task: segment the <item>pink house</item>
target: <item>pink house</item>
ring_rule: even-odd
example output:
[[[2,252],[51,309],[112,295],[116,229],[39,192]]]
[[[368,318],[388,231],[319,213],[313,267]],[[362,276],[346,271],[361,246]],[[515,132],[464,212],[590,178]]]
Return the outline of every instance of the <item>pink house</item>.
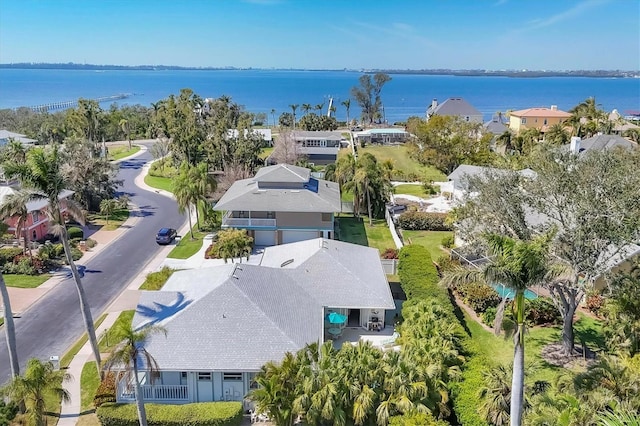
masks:
[[[45,199],[28,202],[27,205],[28,216],[23,228],[28,234],[29,241],[41,240],[49,231],[49,222],[45,211],[49,203]],[[9,226],[9,232],[15,234],[17,238],[21,238],[23,234],[20,229],[16,229],[18,221],[18,217],[14,216],[3,221]],[[4,202],[5,198],[11,194],[15,193],[18,189],[5,185],[0,185],[0,205]],[[59,195],[59,199],[63,200],[74,193],[70,190],[65,190]],[[64,201],[62,203],[64,213]]]

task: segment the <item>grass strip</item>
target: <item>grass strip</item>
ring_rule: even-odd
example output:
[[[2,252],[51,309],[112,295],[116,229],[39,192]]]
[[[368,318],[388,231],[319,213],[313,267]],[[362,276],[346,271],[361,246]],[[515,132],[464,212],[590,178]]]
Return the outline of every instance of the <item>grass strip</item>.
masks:
[[[194,230],[193,233],[193,240],[191,232],[189,232],[181,238],[177,245],[175,246],[167,256],[168,258],[181,259],[186,259],[192,256],[198,252],[202,246],[203,242],[203,238],[207,233]]]
[[[52,276],[49,274],[35,275],[13,274],[5,274],[4,277],[5,282],[8,287],[21,288],[37,288]]]

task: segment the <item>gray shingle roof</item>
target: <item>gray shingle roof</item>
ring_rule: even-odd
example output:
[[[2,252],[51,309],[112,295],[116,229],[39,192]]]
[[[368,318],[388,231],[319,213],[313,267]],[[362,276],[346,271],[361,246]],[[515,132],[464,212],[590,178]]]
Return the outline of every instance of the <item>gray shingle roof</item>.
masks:
[[[446,116],[482,116],[482,113],[480,112],[468,102],[462,98],[449,98],[440,104],[438,104],[434,110],[428,112],[431,114]]]
[[[135,327],[151,322],[162,325],[167,331],[167,336],[157,335],[151,337],[145,348],[156,357],[161,370],[256,371],[267,361],[281,359],[285,352],[298,350],[306,344],[318,341],[322,335],[324,307],[341,307],[394,309],[395,305],[376,250],[370,248],[332,240],[317,239],[265,249],[262,265],[237,264],[174,272],[161,292],[143,292],[133,321]],[[293,255],[295,262],[280,266]]]
[[[283,164],[279,164],[275,166],[264,167],[259,170],[255,177],[236,181],[214,206],[214,210],[245,211],[305,212],[332,213],[341,211],[341,204],[339,187],[337,183],[318,179],[318,192],[304,188],[304,184],[310,181],[310,170],[305,168]],[[259,187],[259,183],[268,183],[268,187]]]
[[[292,131],[290,136],[297,140],[318,140],[322,139],[338,141],[342,140],[342,136],[341,132],[325,131]]]
[[[638,145],[618,135],[606,135],[597,135],[580,141],[580,152],[587,151],[602,151],[615,148],[633,149],[637,147]],[[570,144],[566,144],[563,149],[570,149]]]

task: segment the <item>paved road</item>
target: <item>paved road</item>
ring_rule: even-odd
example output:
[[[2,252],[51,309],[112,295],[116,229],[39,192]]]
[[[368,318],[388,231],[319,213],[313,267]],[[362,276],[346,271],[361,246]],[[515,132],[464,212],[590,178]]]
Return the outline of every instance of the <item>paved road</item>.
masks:
[[[119,178],[125,180],[120,190],[131,197],[131,202],[139,207],[141,219],[120,238],[98,253],[84,264],[81,260],[77,263],[86,267],[86,273],[82,280],[92,312],[94,320],[98,317],[161,248],[155,244],[155,234],[160,227],[165,226],[179,229],[185,221],[185,217],[178,215],[176,203],[170,198],[138,188],[134,183],[134,179],[141,171],[144,164],[151,160],[151,155],[147,152],[140,156],[120,164]],[[50,291],[16,320],[16,331],[21,370],[29,358],[49,359],[51,355],[62,355],[67,348],[84,333],[84,328],[79,306],[77,291],[72,279],[66,279]],[[3,332],[0,345],[0,384],[10,380],[10,370],[6,343]]]

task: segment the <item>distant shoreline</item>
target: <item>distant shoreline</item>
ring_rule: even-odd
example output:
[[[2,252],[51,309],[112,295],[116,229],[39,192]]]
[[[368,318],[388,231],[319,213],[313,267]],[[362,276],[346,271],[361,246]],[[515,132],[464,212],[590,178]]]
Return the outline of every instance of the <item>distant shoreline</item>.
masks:
[[[533,78],[556,77],[618,78],[640,78],[640,71],[604,70],[575,70],[557,71],[535,70],[487,70],[481,69],[463,70],[441,69],[406,70],[383,69],[292,69],[252,68],[222,67],[190,67],[163,65],[139,65],[135,66],[64,63],[12,63],[10,64],[0,64],[0,69],[47,69],[70,70],[115,71],[217,71],[311,71],[369,73],[381,72],[391,74],[451,76]]]

